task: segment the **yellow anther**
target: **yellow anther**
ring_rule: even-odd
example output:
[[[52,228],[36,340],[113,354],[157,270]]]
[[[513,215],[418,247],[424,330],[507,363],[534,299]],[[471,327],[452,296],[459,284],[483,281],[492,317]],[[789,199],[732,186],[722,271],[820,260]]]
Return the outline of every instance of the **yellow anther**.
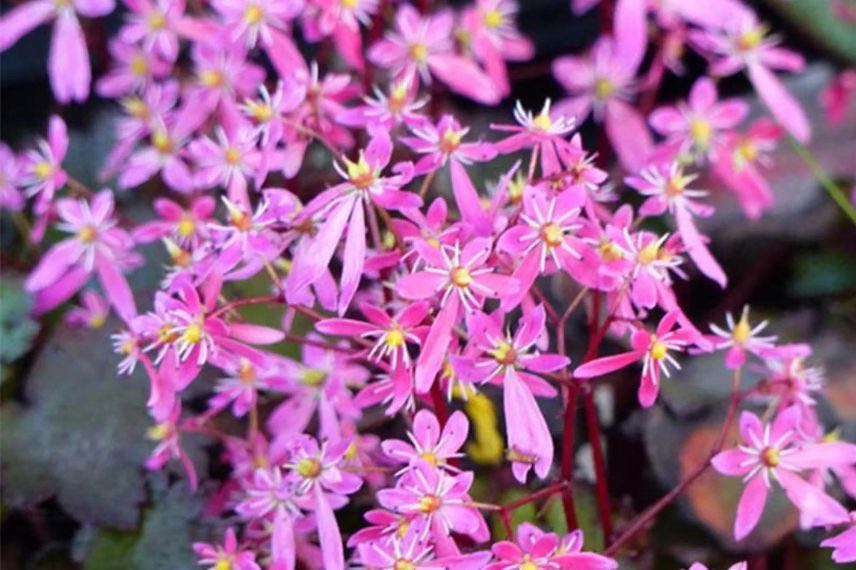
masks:
[[[601,77],[601,78],[596,79],[594,87],[595,97],[600,100],[605,100],[614,93],[615,87],[610,79]]]
[[[444,133],[439,145],[440,150],[448,154],[454,152],[459,147],[462,138],[462,134],[451,129],[447,129]]]
[[[138,97],[132,96],[122,100],[122,105],[128,114],[140,120],[146,119],[149,115],[149,111],[145,102]]]
[[[155,441],[159,441],[164,439],[169,436],[172,431],[172,426],[169,422],[165,422],[154,425],[148,428],[146,432],[146,436],[150,439]]]
[[[267,122],[273,118],[274,112],[272,107],[265,102],[252,101],[247,103],[246,107],[251,117],[259,123],[263,123]]]
[[[432,466],[436,467],[438,464],[438,458],[434,452],[426,451],[420,454],[420,458]]]
[[[737,40],[737,47],[742,51],[749,51],[758,47],[761,43],[765,35],[766,31],[763,26],[758,26],[742,33]]]
[[[553,125],[553,122],[550,116],[548,111],[543,111],[533,118],[533,124],[535,128],[541,131],[549,131]]]
[[[649,349],[649,353],[652,358],[657,361],[663,360],[668,354],[668,349],[666,345],[659,340],[655,338],[651,344]]]
[[[151,138],[152,145],[156,150],[162,154],[168,154],[172,152],[173,148],[173,144],[171,139],[166,131],[161,129],[157,129],[152,133]]]
[[[655,240],[640,250],[638,254],[638,258],[639,262],[645,265],[649,264],[657,260],[659,256],[659,242]]]
[[[140,55],[135,55],[131,61],[129,66],[131,71],[134,75],[141,76],[145,75],[148,70],[148,62],[144,56]]]
[[[690,124],[690,133],[694,143],[699,147],[707,147],[710,141],[712,134],[712,127],[709,121],[702,119],[693,119]]]
[[[167,22],[165,16],[162,12],[158,11],[153,11],[148,17],[148,24],[150,29],[154,31],[160,30],[165,27]]]
[[[219,558],[216,563],[212,570],[232,570],[233,566],[230,560],[223,558]]]
[[[388,347],[393,349],[401,347],[405,344],[405,336],[401,329],[395,326],[386,332],[385,337],[385,343]]]
[[[428,494],[421,498],[418,503],[418,507],[421,512],[425,514],[429,514],[435,512],[442,506],[442,502],[437,496]]]
[[[97,228],[91,225],[87,225],[79,230],[78,235],[78,239],[82,242],[87,243],[91,243],[95,241],[97,237],[98,233]]]
[[[410,57],[417,62],[421,63],[426,61],[428,56],[428,50],[426,46],[422,43],[415,43],[410,45],[409,50]]]
[[[247,6],[244,14],[244,18],[245,22],[249,25],[258,25],[263,21],[264,17],[264,13],[262,7],[258,4],[252,3]]]
[[[610,263],[622,259],[623,256],[621,251],[616,244],[607,240],[600,243],[598,247],[598,251],[601,257],[605,262]]]
[[[106,315],[98,313],[99,314],[94,314],[89,317],[88,323],[91,328],[96,329],[101,327],[105,324],[106,320]]]
[[[311,458],[304,458],[297,462],[296,469],[298,474],[305,478],[316,478],[322,472],[322,465],[317,459]]]
[[[223,76],[221,72],[217,70],[203,70],[199,78],[202,85],[208,87],[217,87],[221,85],[223,81]]]
[[[171,239],[167,238],[163,238],[163,242],[173,264],[180,267],[186,267],[192,262],[192,255],[187,251],[183,249]]]
[[[54,172],[54,168],[52,164],[46,161],[38,161],[33,167],[33,171],[35,175],[38,179],[43,181],[48,179]]]
[[[242,155],[240,151],[235,148],[230,146],[226,150],[224,154],[224,158],[227,163],[231,165],[238,164],[241,160]]]
[[[486,12],[483,19],[484,23],[487,28],[498,28],[504,23],[505,19],[503,15],[500,11],[494,9]]]
[[[517,359],[517,354],[513,346],[507,342],[501,341],[497,347],[490,352],[491,356],[500,364],[508,366],[513,365]]]
[[[409,560],[405,559],[399,559],[395,561],[393,566],[393,570],[414,570],[417,568],[416,564]]]
[[[202,340],[203,336],[203,328],[197,323],[192,323],[188,326],[187,326],[182,335],[182,340],[187,343],[192,344],[198,343]]]
[[[748,312],[744,312],[739,321],[737,322],[732,331],[732,338],[737,344],[741,345],[749,339],[751,335],[751,327],[748,321]]]
[[[182,237],[187,238],[192,236],[195,232],[195,223],[193,219],[186,216],[181,219],[177,225],[176,230],[178,234]]]
[[[238,379],[245,383],[249,384],[253,384],[255,382],[256,376],[254,367],[250,361],[246,359],[241,359],[241,360],[237,374]]]
[[[467,268],[460,266],[453,269],[450,273],[450,279],[452,283],[458,287],[463,288],[469,286],[472,281],[472,276]]]
[[[374,183],[376,179],[376,174],[367,162],[363,151],[360,151],[358,162],[355,162],[345,159],[346,168],[349,180],[357,189],[364,190],[370,188]]]
[[[760,456],[761,461],[764,466],[769,468],[773,468],[779,465],[781,459],[779,450],[773,447],[767,447],[761,451]]]
[[[314,387],[323,384],[327,377],[327,373],[323,371],[314,369],[307,369],[302,372],[301,376],[301,380],[304,385]]]
[[[343,8],[348,9],[352,9],[356,8],[359,4],[360,0],[340,0],[340,4]]]
[[[541,227],[540,233],[542,241],[549,246],[554,248],[562,245],[564,238],[564,233],[561,227],[551,221]]]

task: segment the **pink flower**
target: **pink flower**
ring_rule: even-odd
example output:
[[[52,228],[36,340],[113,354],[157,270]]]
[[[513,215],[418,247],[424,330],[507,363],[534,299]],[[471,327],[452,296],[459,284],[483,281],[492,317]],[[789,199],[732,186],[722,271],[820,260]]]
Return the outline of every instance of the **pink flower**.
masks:
[[[158,117],[152,126],[148,144],[133,153],[121,167],[118,179],[119,187],[125,189],[139,186],[160,171],[164,181],[169,187],[180,192],[188,193],[194,189],[195,181],[186,160],[184,145],[189,135],[189,131],[183,129],[175,120],[175,115],[169,115],[162,118]]]
[[[683,326],[674,331],[674,327],[678,318],[678,311],[671,311],[664,316],[653,334],[642,328],[634,330],[631,339],[632,351],[611,356],[598,358],[583,364],[574,371],[574,377],[584,379],[601,376],[625,367],[636,361],[643,361],[642,379],[639,389],[639,402],[644,407],[650,407],[655,402],[659,389],[661,373],[670,376],[669,365],[680,370],[679,364],[670,351],[685,351],[689,344],[698,342],[698,335],[695,331]]]
[[[81,306],[74,308],[65,315],[65,322],[71,326],[83,326],[95,329],[102,327],[104,325],[109,314],[109,304],[98,293],[90,289],[83,292]]]
[[[358,70],[364,70],[363,47],[360,26],[369,26],[372,18],[378,11],[380,0],[350,0],[346,2],[336,1],[326,1],[311,3],[304,12],[303,30],[307,40],[313,42],[320,41],[323,37],[332,36],[340,54],[347,64]]]
[[[389,439],[382,442],[382,449],[387,456],[399,463],[406,463],[408,468],[412,468],[421,460],[434,467],[456,472],[460,470],[450,465],[449,460],[464,456],[460,451],[467,438],[469,423],[464,412],[457,411],[450,415],[442,429],[436,417],[432,412],[422,409],[414,417],[412,432],[407,433],[411,443],[395,439]]]
[[[738,504],[734,529],[735,539],[741,540],[752,531],[760,519],[772,480],[777,481],[790,499],[813,524],[835,524],[847,520],[847,513],[840,504],[797,474],[801,471],[821,466],[850,465],[856,463],[856,445],[839,442],[810,442],[800,441],[797,427],[800,417],[799,408],[791,406],[780,411],[772,423],[763,424],[756,415],[750,412],[743,412],[740,417],[741,446],[718,453],[711,462],[715,469],[724,475],[745,477],[746,486]]]
[[[350,126],[366,128],[381,127],[388,129],[403,124],[411,128],[422,124],[428,120],[421,112],[428,99],[417,98],[418,87],[413,79],[391,80],[388,93],[383,92],[379,87],[374,87],[374,97],[364,96],[364,104],[344,111],[338,117],[339,121]]]
[[[579,529],[560,539],[555,533],[547,533],[528,522],[524,522],[517,528],[517,541],[513,542],[506,540],[495,543],[491,548],[495,560],[486,566],[486,570],[533,570],[540,569],[593,570],[615,570],[618,566],[618,562],[605,556],[589,552],[582,552],[583,534]]]
[[[414,247],[427,265],[424,269],[401,277],[396,284],[397,291],[404,299],[419,300],[432,298],[441,293],[441,309],[436,316],[421,349],[415,372],[415,387],[418,394],[429,391],[436,375],[442,366],[445,352],[450,343],[450,336],[461,305],[468,310],[480,308],[486,297],[499,298],[516,293],[520,284],[512,277],[497,274],[487,263],[491,248],[490,240],[475,237],[462,248],[457,243],[452,249],[441,245],[438,249],[422,241],[414,241]]]
[[[717,28],[690,32],[690,38],[702,52],[716,57],[710,67],[710,73],[715,76],[727,76],[744,69],[757,92],[779,123],[799,141],[805,144],[810,138],[811,128],[801,106],[770,70],[781,69],[789,71],[799,71],[805,66],[801,55],[777,46],[778,40],[766,35],[767,28],[759,22],[755,13],[739,4],[729,17],[721,19]]]
[[[543,354],[533,348],[545,337],[546,314],[542,304],[524,314],[514,336],[502,333],[501,323],[481,312],[472,312],[467,319],[467,329],[471,336],[470,347],[482,353],[473,358],[450,357],[456,371],[463,380],[484,383],[490,381],[503,385],[503,405],[506,421],[506,432],[513,472],[518,481],[524,482],[529,469],[534,466],[536,474],[545,479],[552,464],[554,450],[551,433],[533,395],[555,397],[556,391],[533,373],[552,372],[567,366],[571,361],[566,357],[556,354]]]
[[[110,71],[96,82],[96,91],[99,96],[106,98],[116,98],[142,91],[153,82],[164,78],[171,70],[171,65],[161,60],[158,56],[139,47],[119,39],[114,39],[109,45],[110,54],[114,63]]]
[[[234,529],[230,527],[225,531],[223,545],[197,542],[193,544],[193,549],[199,560],[199,564],[210,566],[210,570],[220,570],[224,568],[239,570],[260,570],[259,566],[255,561],[255,553],[251,550],[240,550],[238,544]]]
[[[188,145],[189,152],[197,164],[196,179],[198,187],[209,188],[219,185],[225,187],[230,201],[237,204],[246,205],[250,204],[247,188],[247,178],[258,172],[261,155],[256,149],[255,141],[249,136],[250,130],[249,125],[242,121],[238,121],[216,130],[216,142],[207,136],[199,138]],[[256,179],[256,185],[260,187],[263,181]]]
[[[54,194],[66,183],[68,177],[62,166],[68,147],[69,142],[66,124],[59,116],[53,115],[49,122],[47,140],[43,139],[38,142],[38,148],[26,152],[21,160],[20,167],[22,171],[20,182],[25,189],[25,195],[29,197],[38,196],[37,202],[34,209],[39,214],[45,213],[53,199]]]
[[[728,570],[748,570],[747,562],[743,561],[734,564],[729,567]],[[691,565],[688,570],[708,570],[708,567],[701,563],[697,562]]]
[[[125,42],[131,44],[141,44],[145,51],[159,55],[169,62],[173,62],[177,59],[179,50],[178,32],[181,26],[185,8],[185,0],[123,0],[123,3],[130,11],[126,17],[126,22],[120,30],[118,36]]]
[[[759,167],[769,167],[771,162],[769,154],[776,146],[783,133],[781,128],[768,119],[760,119],[752,124],[744,135],[730,134],[725,137],[720,151],[714,159],[714,171],[737,196],[738,201],[749,219],[756,219],[773,204],[774,198],[768,183],[764,178]]]
[[[215,209],[215,200],[209,196],[200,196],[192,200],[189,208],[185,209],[174,201],[164,198],[159,198],[154,201],[154,210],[162,219],[144,223],[136,227],[132,233],[133,237],[137,242],[146,243],[165,237],[170,237],[180,245],[189,246],[194,249],[209,237],[207,223]]]
[[[432,535],[447,536],[454,532],[466,535],[478,543],[487,540],[489,533],[483,517],[473,503],[468,492],[473,480],[473,472],[464,472],[457,475],[453,475],[444,470],[438,469],[423,461],[419,461],[403,474],[395,488],[380,490],[377,495],[378,502],[384,507],[406,516],[412,521],[424,525]]]
[[[745,117],[748,111],[748,105],[741,100],[733,99],[717,102],[717,92],[715,84],[708,77],[702,77],[695,82],[690,93],[688,102],[679,104],[674,107],[661,107],[654,110],[648,120],[654,129],[666,138],[666,144],[674,147],[676,151],[682,155],[688,155],[698,158],[712,156],[721,142],[721,132],[736,128]]]
[[[644,54],[645,38],[644,26],[641,30],[616,28],[616,38],[602,37],[595,44],[587,56],[563,56],[553,61],[553,75],[569,94],[569,98],[558,102],[553,111],[557,116],[574,117],[579,125],[592,112],[597,121],[604,121],[606,132],[612,145],[625,168],[633,172],[642,167],[653,147],[653,141],[643,119],[629,103],[634,91],[633,78]],[[620,2],[618,6],[631,7],[642,3],[630,1]],[[622,12],[616,8],[616,21]]]
[[[419,302],[408,305],[392,318],[384,311],[378,307],[362,303],[359,308],[369,322],[364,322],[351,319],[326,319],[316,323],[316,330],[325,334],[343,336],[358,336],[362,338],[375,338],[375,342],[367,357],[377,361],[388,358],[394,370],[401,366],[409,367],[411,362],[406,343],[421,344],[419,326],[428,314],[429,306],[428,302]]]
[[[707,195],[706,191],[692,189],[687,186],[697,177],[693,175],[685,175],[679,163],[675,161],[670,164],[660,164],[646,168],[640,171],[639,175],[626,178],[627,184],[649,198],[639,208],[639,213],[644,216],[659,215],[667,211],[673,215],[687,253],[701,271],[724,288],[727,283],[727,277],[719,264],[706,247],[704,238],[698,230],[692,216],[710,217],[713,213],[713,208],[695,200]]]
[[[96,17],[105,16],[114,10],[114,0],[73,0],[58,2],[51,0],[33,0],[21,4],[5,13],[0,21],[0,52],[7,50],[23,36],[38,26],[51,20],[55,20],[52,35],[48,63],[49,78],[54,95],[59,102],[64,104],[73,100],[79,102],[86,100],[89,94],[91,75],[89,57],[83,32],[78,19],[77,14],[87,17]]]
[[[0,142],[0,209],[15,211],[20,211],[24,206],[25,201],[24,197],[20,191],[20,180],[22,176],[22,166],[21,162],[11,149],[4,143]]]
[[[819,101],[826,114],[826,119],[829,124],[833,126],[840,125],[851,112],[853,100],[856,95],[856,69],[848,69],[842,71],[834,77],[832,81],[822,90],[819,96]]]
[[[42,258],[39,264],[30,274],[25,283],[26,291],[36,294],[35,313],[41,314],[55,307],[66,300],[84,285],[89,274],[95,272],[108,298],[119,316],[128,323],[136,314],[135,303],[129,286],[122,272],[138,263],[138,258],[132,249],[133,241],[125,231],[117,227],[113,217],[114,203],[112,191],[102,190],[89,201],[64,198],[57,202],[57,209],[62,222],[57,225],[57,229],[74,235],[54,245]]]
[[[281,390],[284,386],[285,381],[280,370],[272,363],[255,364],[246,358],[230,359],[220,367],[229,375],[220,379],[214,389],[215,395],[208,400],[209,409],[218,411],[232,404],[232,412],[235,417],[243,417],[257,404],[259,390]]]
[[[491,124],[491,128],[499,131],[515,133],[495,144],[496,151],[502,154],[512,153],[523,148],[532,148],[539,151],[543,176],[549,176],[555,174],[560,168],[557,148],[565,144],[564,137],[575,128],[575,118],[571,116],[564,116],[550,112],[551,101],[547,98],[541,111],[536,116],[532,111],[524,109],[519,100],[515,106],[514,115],[518,125]]]
[[[303,0],[215,0],[212,4],[214,9],[222,16],[228,34],[231,41],[245,43],[248,48],[253,48],[261,40],[262,45],[270,45],[274,41],[272,33],[273,29],[283,30],[288,28],[289,22],[299,14],[304,4]]]
[[[369,49],[368,58],[377,65],[389,69],[398,79],[419,77],[425,83],[430,83],[432,74],[445,83],[454,91],[481,103],[492,105],[498,103],[502,96],[500,90],[490,77],[474,62],[454,52],[452,36],[453,26],[453,15],[451,11],[441,11],[423,18],[415,8],[407,3],[398,8],[395,21],[395,31],[389,33]]]
[[[172,407],[166,408],[161,412],[155,415],[154,419],[157,423],[147,431],[147,437],[156,442],[156,446],[150,454],[145,464],[146,468],[150,470],[160,470],[171,459],[179,459],[186,473],[191,490],[196,490],[198,483],[198,479],[195,467],[181,444],[180,437],[181,401],[176,401]]]
[[[833,548],[832,558],[836,563],[856,562],[856,512],[851,512],[850,515],[851,526],[839,534],[823,541],[820,545],[823,547]]]
[[[735,322],[731,313],[726,313],[727,330],[713,324],[709,325],[717,338],[712,339],[716,350],[728,348],[725,360],[726,368],[733,369],[741,367],[745,363],[747,351],[759,356],[774,346],[776,336],[757,336],[768,326],[768,321],[763,321],[753,327],[748,321],[749,306],[745,305],[739,321]]]

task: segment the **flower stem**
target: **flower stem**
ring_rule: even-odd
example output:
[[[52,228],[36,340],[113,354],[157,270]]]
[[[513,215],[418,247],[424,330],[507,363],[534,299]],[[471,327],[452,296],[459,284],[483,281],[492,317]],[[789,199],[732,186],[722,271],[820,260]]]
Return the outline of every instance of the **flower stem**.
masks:
[[[801,144],[795,139],[789,136],[788,139],[792,147],[796,153],[803,161],[821,185],[846,216],[856,225],[856,208],[848,199],[844,191],[831,179],[822,166],[808,148]]]

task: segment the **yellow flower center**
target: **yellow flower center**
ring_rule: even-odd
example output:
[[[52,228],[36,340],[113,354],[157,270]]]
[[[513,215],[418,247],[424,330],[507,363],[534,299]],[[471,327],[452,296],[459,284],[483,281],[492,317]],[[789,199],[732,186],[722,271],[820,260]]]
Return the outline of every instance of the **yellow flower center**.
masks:
[[[428,55],[428,49],[424,44],[420,43],[415,43],[409,46],[409,51],[410,57],[414,60],[419,63],[426,62]]]
[[[751,328],[746,315],[744,314],[732,330],[732,337],[736,344],[742,345],[749,339],[751,334]]]
[[[194,220],[188,217],[183,217],[177,225],[176,232],[181,236],[185,238],[191,237],[195,231],[195,224]]]
[[[428,451],[426,451],[420,454],[420,458],[425,461],[431,465],[435,467],[438,465],[438,459],[435,453]]]
[[[306,369],[301,375],[301,380],[304,385],[313,387],[321,385],[326,379],[327,373],[323,371],[314,369]]]
[[[263,21],[264,17],[264,13],[262,7],[258,4],[252,3],[247,6],[244,14],[244,18],[245,22],[249,25],[258,25]]]
[[[456,286],[462,288],[469,286],[472,281],[472,276],[467,268],[460,266],[453,269],[450,273],[450,281]]]
[[[164,324],[159,327],[157,334],[158,342],[162,344],[166,343],[170,343],[174,341],[178,337],[177,333],[173,331],[173,325],[168,324]]]
[[[224,154],[224,158],[227,163],[231,165],[235,165],[239,163],[241,159],[241,154],[239,150],[233,147],[228,147]]]
[[[345,161],[349,180],[353,186],[360,190],[365,190],[371,187],[374,183],[376,179],[376,174],[367,162],[363,151],[361,151],[357,162],[353,162],[347,159]]]
[[[356,458],[358,454],[358,447],[356,441],[352,441],[349,445],[344,455],[345,459],[352,460]]]
[[[238,371],[238,379],[247,384],[252,384],[255,382],[256,376],[254,368],[252,364],[247,359],[242,359]]]
[[[247,104],[247,109],[251,117],[259,123],[263,123],[267,122],[273,118],[274,112],[271,106],[263,102],[252,101]]]
[[[736,162],[741,169],[746,163],[752,163],[757,159],[758,153],[757,147],[749,140],[744,140],[739,143],[736,148],[735,153]]]
[[[639,262],[645,265],[649,264],[653,262],[658,259],[659,249],[659,243],[655,241],[649,244],[640,250],[638,254],[638,258]]]
[[[655,337],[650,346],[649,352],[652,358],[657,361],[663,360],[666,356],[668,352],[667,346]]]
[[[487,28],[495,29],[503,25],[505,19],[502,13],[495,9],[493,9],[486,12],[483,19],[484,23]]]
[[[611,241],[602,241],[598,247],[598,251],[601,257],[605,262],[610,263],[622,259],[622,255],[621,251],[616,244]]]
[[[711,125],[708,121],[701,119],[693,119],[690,124],[690,134],[695,144],[700,147],[706,147],[710,140],[712,133],[712,129]]]
[[[340,0],[340,4],[343,8],[348,9],[352,9],[356,8],[359,4],[360,0]]]
[[[396,84],[391,91],[388,100],[388,105],[390,110],[394,113],[399,113],[404,107],[407,95],[407,88],[404,83]]]
[[[409,560],[401,558],[395,561],[393,566],[393,570],[416,570],[416,565]]]
[[[97,228],[91,225],[87,225],[79,230],[78,235],[78,239],[82,242],[86,243],[90,243],[94,242],[97,237],[98,233]]]
[[[779,465],[780,461],[780,454],[779,450],[773,447],[767,447],[761,451],[760,456],[761,461],[764,466],[769,468],[773,468]]]
[[[519,570],[538,570],[538,565],[530,559],[529,555],[525,555],[524,559],[519,566]]]
[[[516,204],[520,202],[523,196],[526,181],[522,174],[519,173],[514,179],[509,182],[507,191],[508,193],[509,200],[512,204]]]
[[[155,425],[151,427],[146,431],[146,435],[150,440],[159,441],[164,439],[169,436],[169,435],[172,430],[172,426],[169,422],[164,422]]]
[[[393,349],[398,348],[405,344],[405,336],[401,329],[394,325],[385,335],[385,343],[388,347]]]
[[[136,345],[133,339],[129,339],[122,344],[119,349],[122,354],[129,355],[132,353]]]
[[[198,343],[202,340],[203,336],[203,328],[197,323],[191,323],[185,330],[182,335],[182,340],[190,344],[194,344]]]
[[[435,512],[442,506],[442,502],[437,496],[429,494],[430,495],[426,495],[419,500],[418,507],[421,512],[425,514],[429,514]]]
[[[600,100],[605,100],[614,93],[615,87],[610,79],[601,77],[601,78],[596,79],[594,87],[595,97]]]
[[[230,560],[223,558],[219,558],[216,563],[212,570],[232,570],[233,566]]]
[[[188,266],[192,262],[192,257],[190,253],[182,248],[172,240],[164,237],[163,242],[171,259],[173,264],[177,266],[184,267]]]
[[[296,470],[298,474],[305,478],[312,479],[317,477],[321,473],[322,469],[321,463],[317,459],[311,458],[303,458],[296,464]]]
[[[223,81],[223,76],[221,72],[217,70],[204,70],[200,75],[200,81],[203,86],[210,87],[217,87],[221,85]]]
[[[667,196],[672,197],[678,196],[682,194],[686,186],[686,179],[679,175],[676,175],[668,180],[666,185],[665,192]]]
[[[158,11],[153,11],[148,18],[148,25],[151,30],[155,31],[163,29],[166,25],[166,17],[162,12]]]
[[[534,127],[539,130],[544,132],[549,131],[553,124],[552,120],[548,112],[542,112],[533,118],[533,123]]]
[[[439,144],[440,150],[447,154],[454,152],[459,147],[462,138],[462,134],[451,129],[447,129],[444,134]]]
[[[148,63],[145,57],[141,55],[138,55],[133,57],[130,63],[130,69],[133,74],[138,76],[142,76],[146,74],[148,70]]]
[[[89,317],[88,323],[91,328],[96,329],[101,327],[105,324],[106,320],[106,316],[102,314],[94,314]]]
[[[147,105],[138,97],[128,97],[122,101],[122,105],[128,114],[140,120],[144,120],[148,117],[149,113]]]
[[[765,35],[765,30],[763,26],[759,26],[743,32],[737,39],[737,47],[742,51],[750,51],[758,47],[761,43]]]
[[[552,248],[558,247],[563,243],[564,233],[561,227],[551,221],[541,227],[540,234],[543,242]]]
[[[43,181],[48,179],[52,175],[54,168],[52,164],[46,161],[40,161],[34,165],[33,170],[34,174],[38,179]]]
[[[512,345],[502,340],[497,347],[490,352],[491,356],[500,364],[508,366],[514,365],[517,359],[517,354]]]
[[[151,138],[152,145],[156,150],[162,154],[168,154],[172,152],[173,148],[173,143],[166,131],[159,129],[152,133]]]

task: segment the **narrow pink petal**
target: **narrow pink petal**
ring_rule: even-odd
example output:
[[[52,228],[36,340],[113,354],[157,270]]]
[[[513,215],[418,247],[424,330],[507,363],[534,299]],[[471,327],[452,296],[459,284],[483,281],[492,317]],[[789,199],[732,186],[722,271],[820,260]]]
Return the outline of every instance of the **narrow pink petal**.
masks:
[[[748,75],[759,95],[779,123],[796,139],[803,144],[807,143],[811,135],[811,127],[801,105],[795,99],[772,72],[761,64],[750,64],[748,68]]]
[[[451,181],[456,203],[460,212],[462,221],[471,226],[476,236],[487,236],[491,234],[492,225],[490,217],[482,206],[477,192],[463,165],[456,161],[451,161]]]
[[[422,446],[433,447],[439,441],[441,429],[438,421],[435,415],[428,410],[424,409],[418,412],[414,418],[413,425],[413,433]]]
[[[552,463],[554,451],[552,437],[543,415],[534,397],[516,373],[512,371],[506,374],[504,382],[503,405],[507,426],[506,430],[509,448],[522,453],[536,455],[535,471],[539,478],[545,478]]]
[[[326,496],[320,485],[315,484],[314,488],[315,498],[315,511],[324,568],[330,570],[343,570],[345,565],[342,539],[334,513]]]
[[[653,140],[640,114],[628,104],[613,98],[606,106],[605,128],[608,136],[623,166],[629,171],[634,172],[642,168],[653,149]]]
[[[357,203],[350,218],[343,255],[343,265],[338,306],[338,311],[340,316],[346,312],[355,293],[358,288],[365,262],[366,248],[364,209],[362,203]]]
[[[429,391],[434,381],[435,376],[442,366],[451,342],[451,335],[457,316],[459,305],[458,296],[453,294],[449,298],[447,303],[438,313],[428,333],[416,364],[414,384],[417,393],[425,393]]]
[[[574,377],[584,379],[601,376],[625,367],[639,360],[643,355],[636,351],[629,352],[595,359],[581,365],[574,370]]]
[[[405,299],[414,300],[426,299],[435,296],[447,279],[445,276],[427,272],[421,271],[406,275],[398,279],[396,283],[396,290],[399,295]]]
[[[744,465],[751,456],[744,452],[736,448],[723,451],[712,458],[711,463],[716,470],[725,475],[735,476],[744,475],[752,469],[752,463]]]
[[[91,73],[88,53],[82,29],[74,13],[60,15],[56,20],[51,41],[48,63],[48,69],[51,86],[58,101],[62,103],[67,103],[72,100],[82,102],[88,97],[91,78]]]
[[[317,322],[315,326],[316,330],[324,334],[340,336],[357,336],[376,329],[377,327],[364,322],[351,319],[337,318],[327,319]]]
[[[252,344],[263,345],[274,344],[281,341],[285,338],[285,333],[279,330],[264,326],[247,323],[231,323],[229,326],[229,335],[238,340]]]
[[[6,12],[0,19],[0,52],[5,51],[13,45],[22,37],[38,26],[48,21],[54,13],[54,3],[49,0],[38,0],[22,3]]]
[[[614,31],[616,47],[616,54],[623,69],[630,74],[634,73],[641,62],[646,50],[648,29],[646,20],[647,8],[647,3],[639,0],[618,0],[615,7],[614,20]]]
[[[803,469],[815,469],[823,467],[844,467],[856,464],[856,445],[841,441],[839,442],[828,442],[808,444],[801,446],[798,452],[788,458],[788,463]]]
[[[45,288],[53,284],[72,265],[79,259],[83,251],[76,239],[68,239],[55,245],[43,256],[38,265],[27,278],[25,282],[25,289],[29,292],[34,292]]]
[[[848,512],[842,505],[819,488],[813,485],[798,475],[785,469],[777,469],[776,474],[781,485],[789,499],[800,511],[801,520],[807,521],[812,525],[829,525],[838,524],[849,521]]]
[[[496,105],[502,98],[502,93],[500,89],[488,75],[472,61],[463,57],[451,54],[447,55],[433,55],[429,62],[432,73],[449,86],[450,90],[487,105]]]
[[[114,260],[100,256],[96,258],[95,268],[100,282],[105,291],[107,297],[116,312],[127,325],[138,315],[132,291],[125,277],[116,265]]]
[[[680,206],[675,209],[675,217],[678,229],[684,242],[687,252],[701,272],[724,288],[727,283],[727,278],[723,270],[707,248],[700,233],[696,227],[691,215],[685,208]]]
[[[739,541],[746,537],[756,526],[762,515],[766,501],[768,489],[763,478],[759,472],[749,480],[742,494],[737,507],[734,529],[735,538]]]

